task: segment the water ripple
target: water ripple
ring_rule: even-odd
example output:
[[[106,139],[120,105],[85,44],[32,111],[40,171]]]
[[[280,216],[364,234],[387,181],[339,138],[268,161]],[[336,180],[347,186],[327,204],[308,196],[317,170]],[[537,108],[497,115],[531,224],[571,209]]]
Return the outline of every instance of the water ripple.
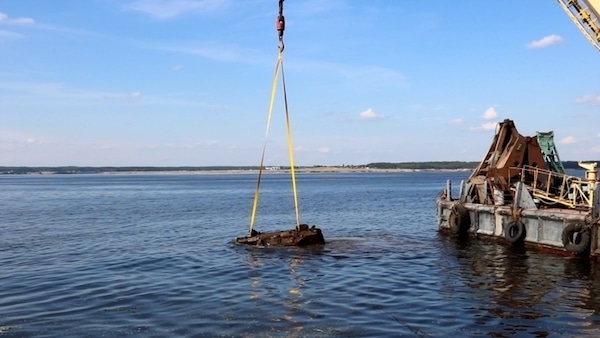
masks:
[[[0,177],[2,214],[0,245],[0,337],[113,336],[163,337],[167,336],[212,337],[443,337],[600,336],[600,286],[595,262],[546,255],[489,242],[456,240],[436,233],[434,200],[448,175],[437,173],[403,173],[397,174],[300,175],[302,219],[323,229],[328,244],[314,248],[251,248],[234,245],[233,239],[247,231],[251,200],[255,183],[252,175],[185,175]],[[268,175],[257,219],[258,230],[289,228],[295,222],[289,197],[289,179],[282,175]]]

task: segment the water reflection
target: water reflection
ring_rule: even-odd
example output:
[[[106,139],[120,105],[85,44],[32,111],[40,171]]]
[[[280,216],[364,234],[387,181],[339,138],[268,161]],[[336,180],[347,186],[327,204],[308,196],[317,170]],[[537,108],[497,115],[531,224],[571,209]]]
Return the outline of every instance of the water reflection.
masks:
[[[473,315],[471,324],[481,327],[482,332],[492,336],[506,336],[526,332],[538,337],[544,337],[556,332],[569,332],[577,326],[587,334],[600,334],[598,327],[600,304],[600,282],[596,264],[585,259],[569,259],[518,247],[507,246],[495,243],[472,239],[461,239],[449,237],[440,237],[445,254],[439,271],[443,276],[443,295],[451,301],[475,299],[477,305],[468,311]]]
[[[269,309],[268,320],[273,323],[283,331],[286,337],[293,337],[306,335],[302,324],[309,313],[303,307],[311,301],[304,299],[304,290],[308,282],[319,270],[315,271],[315,266],[309,266],[311,258],[315,253],[319,255],[320,249],[292,248],[265,248],[247,247],[247,266],[249,270],[250,292],[250,299],[257,302],[257,306],[261,306],[264,302],[271,302],[275,299],[277,304]],[[306,276],[307,272],[311,276]]]

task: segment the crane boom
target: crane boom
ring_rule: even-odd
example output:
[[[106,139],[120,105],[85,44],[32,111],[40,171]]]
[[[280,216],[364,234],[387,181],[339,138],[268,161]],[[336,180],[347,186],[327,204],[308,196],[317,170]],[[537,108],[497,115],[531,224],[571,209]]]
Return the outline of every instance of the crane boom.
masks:
[[[588,40],[600,51],[600,0],[558,0],[559,4]]]

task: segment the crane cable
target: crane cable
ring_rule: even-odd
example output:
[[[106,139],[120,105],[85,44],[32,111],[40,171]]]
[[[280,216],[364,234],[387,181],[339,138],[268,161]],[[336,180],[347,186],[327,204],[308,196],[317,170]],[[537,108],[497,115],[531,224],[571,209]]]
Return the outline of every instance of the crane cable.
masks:
[[[283,35],[285,28],[285,19],[283,15],[283,0],[279,0],[279,15],[277,16],[276,27],[279,39],[278,54],[273,78],[268,110],[265,136],[259,169],[258,177],[254,197],[251,215],[250,226],[249,232],[251,236],[255,221],[260,192],[260,185],[261,181],[267,142],[270,126],[279,76],[279,72],[281,72],[283,90],[285,114],[286,118],[286,127],[287,141],[293,192],[296,221],[296,229],[298,229],[300,224],[295,169],[292,134],[288,106],[287,93],[283,68],[283,51],[285,47],[283,40]]]

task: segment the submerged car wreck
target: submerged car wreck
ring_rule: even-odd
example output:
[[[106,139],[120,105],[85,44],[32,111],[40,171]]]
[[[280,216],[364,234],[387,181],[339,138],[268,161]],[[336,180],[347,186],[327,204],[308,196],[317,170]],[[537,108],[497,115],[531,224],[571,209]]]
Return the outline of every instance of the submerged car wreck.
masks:
[[[597,176],[597,163],[578,163],[586,171],[583,178],[567,175],[554,145],[553,132],[537,132],[536,137],[527,137],[519,134],[512,120],[507,119],[500,123],[488,153],[466,181],[461,181],[458,197],[452,195],[452,182],[448,181],[436,203],[438,228],[440,232],[463,236],[489,237],[499,239],[513,245],[523,245],[571,255],[596,257],[600,256],[598,229],[600,207],[599,194],[600,185]]]
[[[306,224],[301,224],[295,229],[282,231],[268,232],[264,233],[252,230],[249,236],[236,238],[236,243],[257,246],[298,246],[321,245],[326,244],[321,230],[314,226],[310,227]]]

